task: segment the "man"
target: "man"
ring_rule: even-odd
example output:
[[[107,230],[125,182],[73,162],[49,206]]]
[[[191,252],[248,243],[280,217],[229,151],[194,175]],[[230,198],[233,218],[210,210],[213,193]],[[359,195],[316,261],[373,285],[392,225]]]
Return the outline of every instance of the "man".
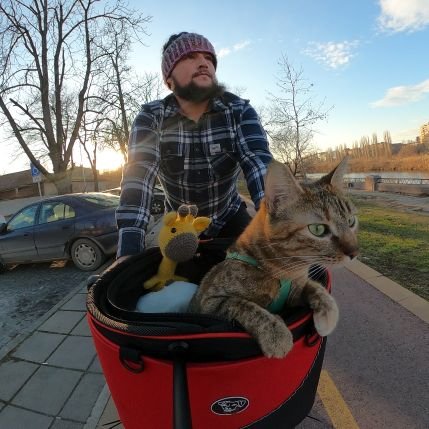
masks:
[[[166,195],[165,203],[167,211],[176,210],[182,204],[196,204],[200,215],[210,217],[212,222],[203,235],[207,237],[237,237],[247,225],[250,218],[236,188],[237,178],[242,168],[251,197],[257,210],[263,194],[263,178],[271,158],[265,133],[255,111],[247,101],[225,91],[216,78],[217,57],[212,44],[204,37],[198,34],[184,32],[171,36],[163,48],[162,69],[164,81],[172,93],[164,99],[144,105],[134,122],[129,142],[128,161],[124,168],[120,204],[117,210],[117,220],[119,231],[118,258],[139,253],[144,250],[145,233],[150,215],[150,205],[155,181],[158,176]]]

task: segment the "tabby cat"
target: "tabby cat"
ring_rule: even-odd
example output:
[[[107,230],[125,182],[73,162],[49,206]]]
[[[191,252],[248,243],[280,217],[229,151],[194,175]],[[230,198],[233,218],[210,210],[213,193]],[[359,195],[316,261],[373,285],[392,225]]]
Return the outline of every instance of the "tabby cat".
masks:
[[[347,165],[345,158],[333,171],[314,183],[298,183],[286,165],[273,160],[268,169],[265,182],[265,196],[258,211],[247,228],[228,250],[229,258],[214,267],[206,274],[190,305],[190,311],[212,314],[238,321],[258,342],[264,355],[268,357],[283,358],[293,346],[293,336],[282,319],[266,309],[280,294],[280,279],[291,279],[290,292],[286,301],[286,308],[308,304],[313,311],[316,331],[322,336],[326,336],[334,330],[338,320],[338,309],[335,301],[322,285],[308,277],[309,269],[313,265],[320,269],[349,261],[358,255],[356,210],[351,202],[342,192],[343,178]]]

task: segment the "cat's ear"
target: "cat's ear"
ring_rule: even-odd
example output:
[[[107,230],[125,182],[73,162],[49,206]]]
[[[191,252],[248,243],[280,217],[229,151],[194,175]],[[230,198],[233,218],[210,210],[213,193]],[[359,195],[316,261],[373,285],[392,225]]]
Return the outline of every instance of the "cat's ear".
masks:
[[[346,156],[330,173],[322,177],[319,181],[320,184],[325,185],[329,184],[333,186],[339,190],[343,190],[343,176],[347,173],[349,156]]]
[[[268,167],[267,173],[265,179],[265,201],[269,210],[275,208],[277,201],[281,198],[285,198],[289,203],[296,199],[303,191],[303,189],[294,177],[289,167],[282,163],[275,160],[272,160]]]

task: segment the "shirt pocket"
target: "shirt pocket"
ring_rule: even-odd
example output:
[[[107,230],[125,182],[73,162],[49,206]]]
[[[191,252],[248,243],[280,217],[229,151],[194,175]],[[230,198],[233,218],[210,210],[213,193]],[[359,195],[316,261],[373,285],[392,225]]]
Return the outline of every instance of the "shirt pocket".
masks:
[[[214,177],[218,180],[223,178],[226,176],[233,174],[237,166],[237,152],[234,140],[230,139],[223,139],[209,145],[209,152],[214,152],[215,154],[211,155],[210,160],[210,164],[214,173]],[[211,145],[213,149],[210,149]]]
[[[161,158],[160,167],[165,175],[173,176],[177,178],[183,176],[184,170],[184,159],[183,150],[178,143],[174,142],[166,142],[161,144]]]

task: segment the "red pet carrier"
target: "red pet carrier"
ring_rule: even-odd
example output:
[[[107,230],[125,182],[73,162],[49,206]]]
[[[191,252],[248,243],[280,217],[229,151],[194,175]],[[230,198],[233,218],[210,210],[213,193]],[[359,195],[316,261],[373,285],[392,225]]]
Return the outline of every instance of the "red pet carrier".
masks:
[[[87,303],[89,324],[103,371],[123,425],[127,429],[236,429],[240,428],[265,429],[293,428],[307,416],[313,405],[322,364],[326,340],[315,333],[311,311],[307,308],[301,308],[284,318],[294,337],[294,347],[284,359],[268,359],[263,356],[257,343],[237,324],[207,315],[178,313],[138,313],[133,310],[142,290],[142,282],[155,274],[162,257],[157,247],[111,267],[89,288]],[[324,271],[316,278],[330,288],[329,274]]]

